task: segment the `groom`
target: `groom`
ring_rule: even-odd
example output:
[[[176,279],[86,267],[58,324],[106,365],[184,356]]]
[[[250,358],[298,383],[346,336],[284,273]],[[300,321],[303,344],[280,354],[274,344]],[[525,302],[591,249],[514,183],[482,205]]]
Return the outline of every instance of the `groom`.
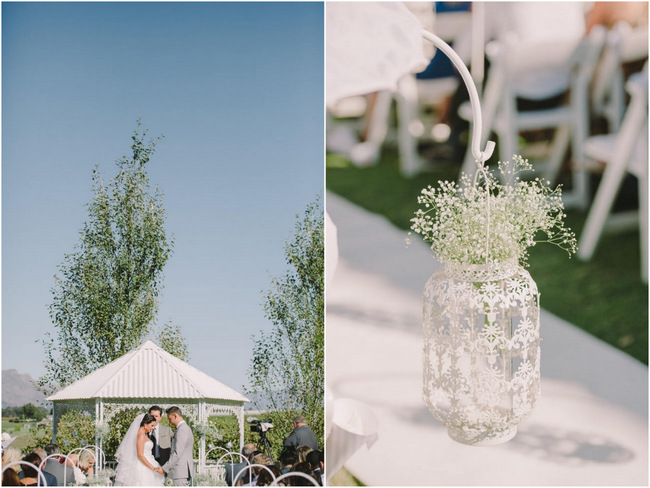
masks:
[[[189,483],[194,473],[193,446],[194,439],[191,429],[183,419],[181,411],[179,407],[173,406],[166,411],[169,421],[176,429],[173,439],[171,449],[171,455],[169,461],[162,466],[163,471],[172,478],[174,486],[189,486]]]

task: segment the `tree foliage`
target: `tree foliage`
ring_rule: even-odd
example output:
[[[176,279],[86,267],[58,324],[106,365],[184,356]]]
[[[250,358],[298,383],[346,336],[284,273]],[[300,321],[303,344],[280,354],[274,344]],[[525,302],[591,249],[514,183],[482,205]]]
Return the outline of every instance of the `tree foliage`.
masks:
[[[69,384],[121,356],[140,344],[154,323],[158,305],[158,298],[162,285],[162,270],[170,255],[173,242],[167,237],[164,227],[165,214],[162,203],[162,195],[158,188],[151,189],[145,167],[154,151],[157,140],[144,141],[147,131],[141,131],[140,122],[132,137],[131,157],[123,156],[117,163],[118,174],[106,184],[96,167],[92,174],[93,199],[88,205],[88,218],[80,233],[80,239],[73,252],[64,256],[52,290],[53,300],[48,309],[56,330],[56,338],[49,334],[43,342],[45,347],[44,363],[46,372],[38,381],[39,389],[49,393]]]
[[[48,415],[48,409],[33,405],[31,402],[22,406],[10,406],[2,408],[2,417],[14,417],[22,419],[33,419],[40,421]]]
[[[247,391],[257,395],[262,393],[274,414],[274,433],[289,434],[292,429],[291,418],[298,413],[304,415],[322,445],[324,428],[324,244],[323,213],[319,198],[316,202],[309,204],[302,219],[298,215],[293,240],[285,244],[285,254],[289,269],[284,276],[272,280],[270,290],[264,294],[264,308],[266,316],[274,326],[269,333],[262,332],[255,342],[251,367],[248,372],[251,386]]]
[[[158,330],[154,340],[157,345],[167,352],[184,361],[189,361],[189,350],[184,337],[181,332],[180,326],[167,322]]]

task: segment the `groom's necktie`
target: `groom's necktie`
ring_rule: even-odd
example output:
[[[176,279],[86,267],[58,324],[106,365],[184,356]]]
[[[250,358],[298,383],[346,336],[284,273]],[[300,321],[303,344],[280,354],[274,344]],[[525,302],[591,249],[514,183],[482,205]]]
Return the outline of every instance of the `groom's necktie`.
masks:
[[[149,433],[149,438],[152,440],[153,444],[153,448],[154,458],[159,458],[159,448],[157,440],[154,431],[153,431]]]

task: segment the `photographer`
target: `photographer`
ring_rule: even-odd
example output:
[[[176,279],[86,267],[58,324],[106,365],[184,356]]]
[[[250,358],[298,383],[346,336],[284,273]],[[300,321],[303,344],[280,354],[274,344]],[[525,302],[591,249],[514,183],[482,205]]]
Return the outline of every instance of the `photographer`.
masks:
[[[305,418],[301,415],[297,415],[293,420],[293,425],[294,429],[288,437],[284,440],[283,445],[286,447],[292,447],[307,446],[314,450],[319,450],[319,444],[315,435],[306,424]]]

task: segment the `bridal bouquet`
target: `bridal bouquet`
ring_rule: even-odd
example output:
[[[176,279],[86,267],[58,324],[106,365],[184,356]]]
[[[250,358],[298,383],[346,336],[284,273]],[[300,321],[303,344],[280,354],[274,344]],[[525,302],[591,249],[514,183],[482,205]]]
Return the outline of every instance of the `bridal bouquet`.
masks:
[[[547,242],[557,245],[571,254],[577,251],[575,234],[564,226],[564,214],[560,188],[552,189],[540,178],[524,182],[519,176],[522,172],[531,170],[532,166],[520,156],[514,156],[512,166],[499,161],[499,169],[506,183],[502,183],[489,171],[482,172],[483,180],[477,185],[473,185],[468,175],[462,174],[460,186],[453,182],[439,182],[440,188],[428,187],[422,190],[417,202],[425,207],[417,210],[410,228],[430,243],[433,251],[442,262],[463,266],[472,265],[497,265],[515,260],[522,265],[527,265],[528,248],[539,242]]]

